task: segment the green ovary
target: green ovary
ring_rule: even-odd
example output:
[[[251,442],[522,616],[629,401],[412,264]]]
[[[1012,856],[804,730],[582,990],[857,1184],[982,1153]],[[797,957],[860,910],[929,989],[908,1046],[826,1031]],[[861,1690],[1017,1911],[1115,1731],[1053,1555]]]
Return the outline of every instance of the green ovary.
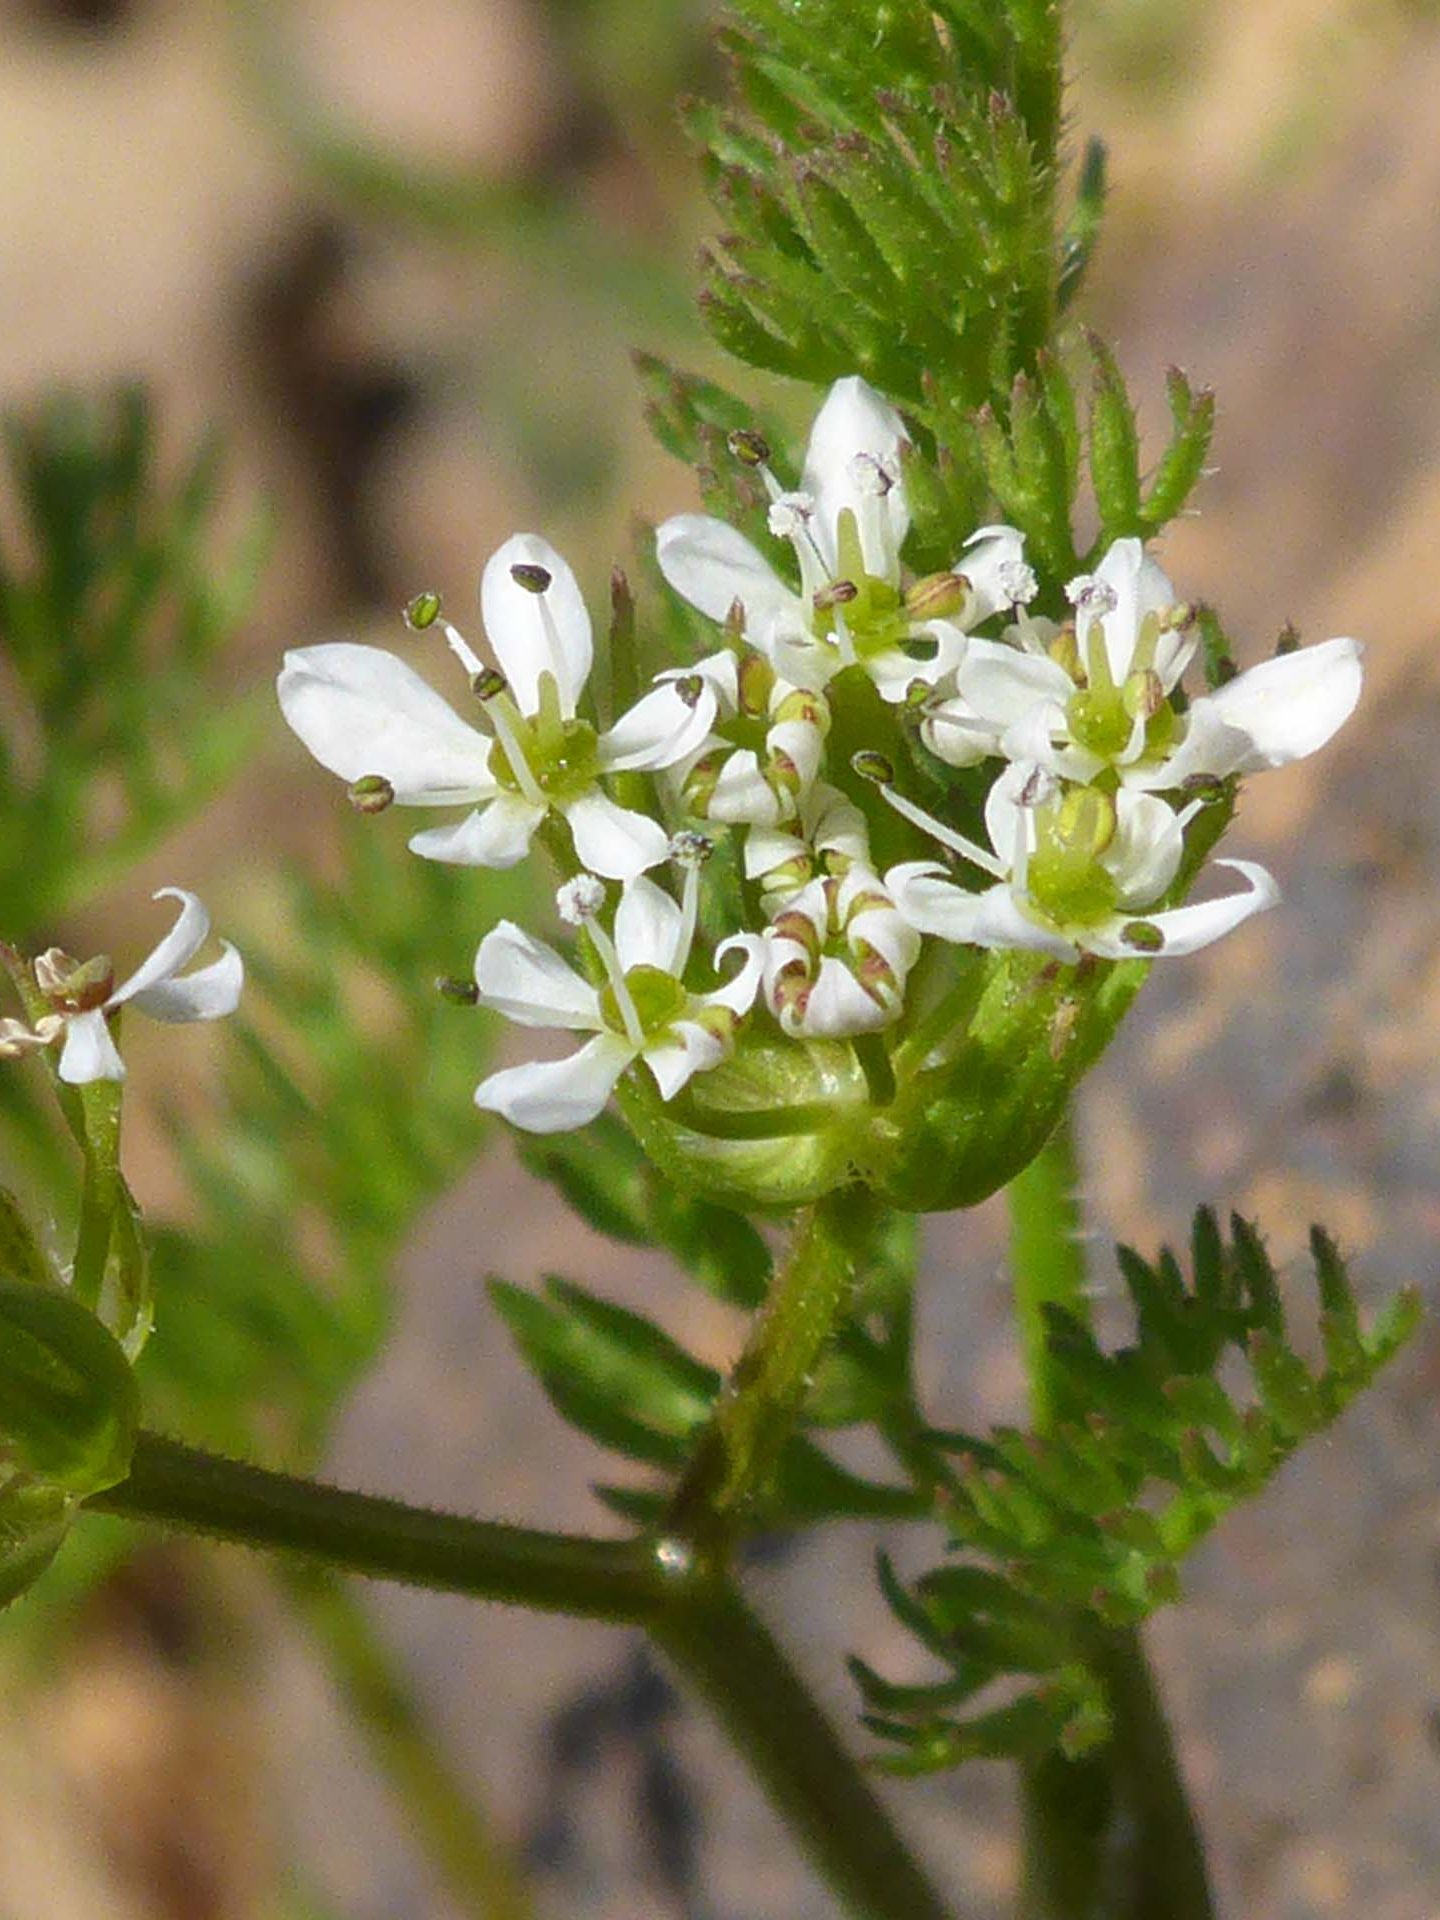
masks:
[[[575,799],[593,787],[599,775],[596,730],[583,720],[571,719],[543,732],[535,724],[524,724],[515,730],[527,764],[541,790],[556,805]],[[491,749],[489,767],[492,776],[505,791],[518,794],[522,790],[503,745],[498,740]]]
[[[664,1031],[684,1014],[689,997],[682,983],[665,970],[646,965],[630,968],[625,975],[625,985],[635,1009],[642,1031],[647,1039]],[[626,1035],[626,1026],[612,985],[606,985],[600,992],[601,1012],[608,1028],[621,1035]]]

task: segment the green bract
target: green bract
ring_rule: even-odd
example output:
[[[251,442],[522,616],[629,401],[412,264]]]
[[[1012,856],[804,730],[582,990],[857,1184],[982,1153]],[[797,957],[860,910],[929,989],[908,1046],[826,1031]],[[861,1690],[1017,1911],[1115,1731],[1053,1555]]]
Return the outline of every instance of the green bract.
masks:
[[[63,1291],[0,1278],[0,1458],[29,1479],[70,1494],[86,1495],[116,1484],[126,1476],[138,1426],[139,1402],[133,1374],[120,1347],[93,1314]]]

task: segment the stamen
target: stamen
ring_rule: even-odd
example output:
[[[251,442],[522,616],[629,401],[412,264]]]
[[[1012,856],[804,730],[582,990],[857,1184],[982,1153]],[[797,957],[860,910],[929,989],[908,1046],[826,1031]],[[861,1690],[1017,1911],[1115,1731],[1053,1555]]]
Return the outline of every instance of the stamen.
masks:
[[[534,774],[525,755],[513,718],[509,699],[503,693],[486,700],[484,709],[494,729],[523,797],[532,805],[548,810],[550,803]]]
[[[853,640],[849,634],[844,615],[839,605],[834,607],[834,619],[833,634],[842,665],[846,667],[852,666],[856,663],[857,655]]]
[[[698,922],[701,868],[713,850],[713,843],[705,836],[693,831],[684,831],[673,838],[670,844],[670,856],[683,870],[681,921],[668,970],[678,979],[682,980],[689,961]]]
[[[1003,561],[998,570],[998,579],[1001,591],[1009,605],[1016,608],[1024,608],[1037,596],[1039,589],[1038,580],[1032,568],[1023,561],[1015,559]]]
[[[438,614],[427,624],[438,625],[453,652],[473,681],[487,671],[483,663],[456,627]]]
[[[604,968],[626,1031],[627,1038],[638,1051],[643,1047],[645,1038],[644,1030],[628,986],[616,950],[610,937],[600,925],[597,918],[587,920],[587,933]]]
[[[890,783],[894,772],[881,755],[868,751],[863,751],[853,756],[851,764],[856,773],[877,785],[885,802],[896,812],[946,847],[993,877],[1004,880],[1007,876],[1007,869],[1002,861],[942,822],[897,791]]]
[[[799,490],[790,492],[776,491],[766,516],[768,529],[776,537],[798,539],[804,535],[815,510],[816,503],[813,495]]]
[[[511,579],[524,590],[536,596],[544,596],[552,583],[553,576],[547,568],[535,563],[517,563],[510,568]]]
[[[381,775],[375,774],[361,777],[347,788],[347,798],[356,811],[366,815],[373,815],[387,810],[395,801],[395,789],[391,783]]]
[[[604,904],[606,891],[604,884],[597,876],[588,872],[582,872],[563,884],[557,891],[555,898],[557,913],[566,924],[577,927],[593,920]]]
[[[402,616],[407,627],[414,632],[421,632],[434,625],[442,613],[442,603],[440,595],[433,591],[425,591],[415,596],[404,608]]]

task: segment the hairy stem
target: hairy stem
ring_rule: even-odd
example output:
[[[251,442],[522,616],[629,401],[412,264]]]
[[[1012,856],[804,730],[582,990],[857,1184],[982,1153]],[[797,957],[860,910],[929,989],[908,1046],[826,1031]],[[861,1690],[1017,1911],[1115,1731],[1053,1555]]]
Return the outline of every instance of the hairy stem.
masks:
[[[873,1201],[854,1188],[820,1200],[801,1217],[788,1258],[777,1273],[742,1354],[720,1396],[672,1501],[664,1530],[722,1561],[749,1507],[764,1490],[800,1414],[817,1366],[849,1299],[855,1276],[854,1249],[862,1240]]]
[[[242,1464],[146,1432],[139,1438],[129,1479],[89,1501],[94,1508],[261,1548],[279,1550],[344,1571],[551,1611],[621,1622],[645,1622],[664,1604],[667,1582],[664,1565],[645,1542],[607,1542],[425,1510]]]
[[[365,1738],[378,1767],[405,1812],[408,1832],[433,1862],[458,1908],[476,1920],[535,1920],[535,1909],[519,1867],[493,1829],[468,1784],[460,1780],[442,1751],[399,1664],[375,1628],[363,1603],[338,1579],[324,1570],[289,1561],[281,1568],[285,1590],[323,1655],[331,1678],[351,1718]]]
[[[856,1920],[944,1920],[946,1908],[908,1852],[878,1798],[766,1628],[728,1585],[716,1585],[700,1604],[678,1609],[654,1628],[656,1639],[701,1693],[751,1767],[793,1836],[802,1844],[845,1912]]]
[[[1105,1684],[1113,1721],[1112,1738],[1099,1753],[1073,1762],[1055,1753],[1022,1765],[1023,1876],[1019,1913],[1026,1920],[1214,1920],[1201,1840],[1187,1799],[1170,1731],[1136,1629],[1103,1629],[1087,1615],[1075,1622],[1091,1664]],[[1044,1309],[1053,1304],[1088,1322],[1089,1315],[1077,1188],[1080,1170],[1068,1122],[1008,1190],[1016,1309],[1036,1428],[1043,1432],[1054,1425],[1057,1412],[1056,1381],[1045,1336]]]

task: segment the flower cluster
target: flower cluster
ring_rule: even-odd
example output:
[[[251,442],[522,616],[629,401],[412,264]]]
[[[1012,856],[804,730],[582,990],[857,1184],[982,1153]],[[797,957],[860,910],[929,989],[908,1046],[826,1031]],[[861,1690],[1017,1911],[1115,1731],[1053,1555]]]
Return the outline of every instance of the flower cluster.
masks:
[[[569,1058],[496,1072],[478,1088],[478,1103],[535,1132],[583,1125],[642,1060],[663,1103],[730,1056],[746,1036],[807,1046],[906,1034],[910,978],[930,948],[1032,949],[1065,961],[1177,957],[1215,940],[1278,899],[1271,875],[1250,861],[1218,861],[1239,883],[1216,898],[1177,904],[1192,875],[1186,835],[1234,776],[1283,765],[1323,746],[1352,711],[1360,693],[1360,646],[1347,638],[1284,653],[1188,701],[1181,682],[1198,646],[1197,621],[1138,539],[1117,540],[1090,575],[1041,584],[1016,529],[991,525],[957,538],[952,569],[916,579],[901,559],[909,525],[901,418],[858,377],[836,382],[815,421],[798,489],[783,489],[756,434],[733,435],[732,449],[765,483],[778,566],[726,521],[681,514],[658,529],[657,561],[670,587],[717,628],[714,650],[659,672],[639,702],[601,731],[585,694],[594,652],[590,619],[570,567],[540,538],[516,535],[485,566],[480,607],[496,665],[486,665],[426,594],[408,612],[412,629],[441,632],[469,676],[479,725],[466,723],[406,663],[384,650],[341,642],[288,653],[278,687],[288,723],[365,811],[394,804],[472,809],[459,822],[416,833],[410,846],[429,859],[508,868],[541,837],[568,875],[557,899],[561,917],[581,931],[582,971],[508,921],[486,934],[477,953],[473,998],[520,1023],[591,1035]]]

